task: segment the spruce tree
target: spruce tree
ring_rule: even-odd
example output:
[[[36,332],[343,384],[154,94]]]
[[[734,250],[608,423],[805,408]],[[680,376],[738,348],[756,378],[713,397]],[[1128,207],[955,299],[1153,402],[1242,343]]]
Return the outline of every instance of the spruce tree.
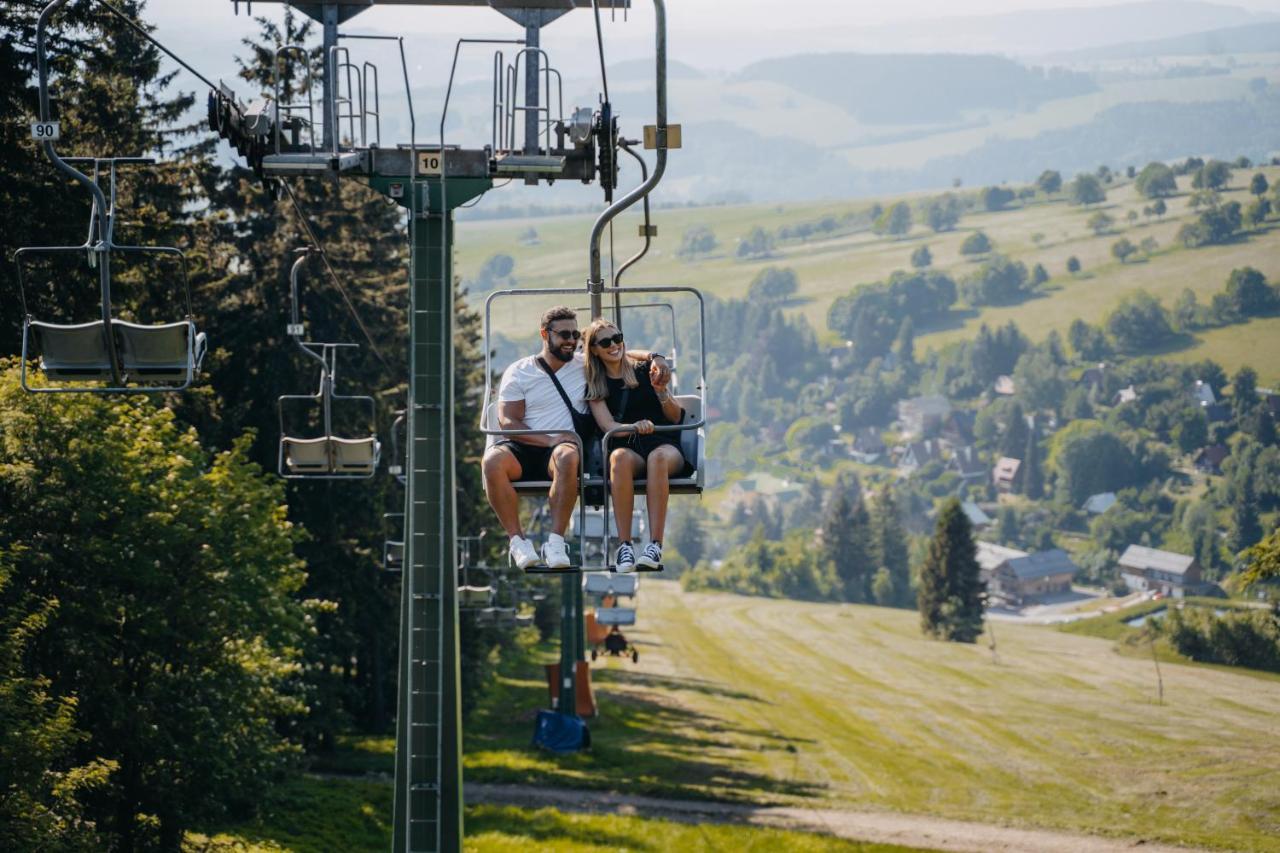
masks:
[[[1000,442],[999,451],[1002,456],[1020,459],[1026,447],[1028,434],[1025,412],[1020,402],[1016,400],[1009,405],[1005,420],[1005,430]]]
[[[860,602],[868,600],[871,590],[871,580],[874,573],[869,538],[869,517],[856,491],[837,487],[837,492],[826,510],[821,531],[824,560],[831,565],[842,587],[846,600]]]
[[[904,367],[914,366],[915,362],[914,333],[914,326],[911,316],[906,316],[899,327],[894,346],[894,353],[897,357],[900,365]]]
[[[1021,473],[1022,490],[1024,495],[1034,500],[1040,500],[1044,494],[1044,481],[1040,455],[1037,426],[1033,417],[1031,425],[1027,432],[1027,442],[1022,460]]]
[[[983,590],[970,523],[961,509],[959,500],[953,497],[941,507],[927,556],[921,568],[917,598],[924,632],[929,636],[955,642],[974,642],[982,632],[983,616],[981,599]]]
[[[1229,546],[1232,552],[1239,553],[1257,544],[1262,537],[1263,531],[1260,523],[1258,502],[1251,476],[1246,474],[1234,489],[1230,512],[1231,520],[1229,535]]]
[[[891,593],[883,601],[881,596],[876,596],[877,603],[895,606],[910,606],[910,577],[908,539],[891,486],[886,484],[881,490],[872,511],[872,553],[878,576],[882,569],[885,573],[885,579],[880,581],[881,587],[889,589]]]

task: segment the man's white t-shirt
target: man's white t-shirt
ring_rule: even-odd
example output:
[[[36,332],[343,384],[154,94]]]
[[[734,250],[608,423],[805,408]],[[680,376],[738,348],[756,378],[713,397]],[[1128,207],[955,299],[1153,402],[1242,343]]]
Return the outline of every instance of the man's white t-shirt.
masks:
[[[503,374],[498,393],[499,402],[525,401],[524,421],[528,429],[561,432],[574,432],[573,419],[548,374],[538,363],[536,355],[523,358],[509,365]],[[583,354],[575,353],[574,358],[561,366],[555,374],[566,394],[580,413],[586,411],[585,393],[586,389]]]

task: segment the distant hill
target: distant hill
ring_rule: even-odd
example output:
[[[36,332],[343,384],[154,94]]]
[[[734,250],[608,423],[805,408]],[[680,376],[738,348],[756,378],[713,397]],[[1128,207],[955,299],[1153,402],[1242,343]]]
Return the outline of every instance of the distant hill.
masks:
[[[817,55],[801,55],[759,61],[741,70],[736,79],[772,81],[838,105],[864,122],[874,124],[932,123],[958,120],[966,109],[1029,109],[1046,101],[1095,91],[1098,87],[1087,75],[1056,69],[1045,73],[1002,57],[982,55],[932,54],[883,54],[834,53]]]
[[[1054,55],[1050,58],[1059,61],[1082,62],[1149,57],[1280,52],[1280,21],[1254,23],[1242,26],[1223,28],[1168,38],[1124,43]]]
[[[981,16],[936,17],[922,22],[892,24],[848,33],[855,39],[846,43],[859,50],[870,41],[874,49],[890,51],[935,51],[953,49],[971,53],[995,52],[1004,55],[1031,56],[1098,47],[1113,43],[1165,38],[1280,19],[1280,15],[1257,14],[1236,6],[1197,0],[1151,0],[1085,8],[1054,8]]]

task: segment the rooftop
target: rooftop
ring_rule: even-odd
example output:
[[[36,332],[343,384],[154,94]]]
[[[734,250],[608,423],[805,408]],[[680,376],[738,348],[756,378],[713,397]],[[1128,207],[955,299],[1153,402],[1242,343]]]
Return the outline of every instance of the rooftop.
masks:
[[[1182,575],[1196,562],[1194,557],[1138,545],[1130,545],[1119,559],[1119,566],[1140,570],[1157,570]]]
[[[1031,580],[1061,574],[1074,574],[1078,568],[1067,553],[1060,549],[1053,549],[1007,560],[1007,564],[1019,580]]]
[[[1027,552],[984,541],[976,542],[977,550],[977,560],[981,568],[988,571],[993,570],[1002,563],[1008,560],[1027,556]]]

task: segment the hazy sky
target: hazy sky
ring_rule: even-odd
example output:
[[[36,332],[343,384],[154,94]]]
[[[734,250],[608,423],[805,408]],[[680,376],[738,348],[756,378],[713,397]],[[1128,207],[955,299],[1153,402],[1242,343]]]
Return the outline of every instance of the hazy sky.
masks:
[[[1117,0],[895,0],[888,2],[842,0],[667,0],[671,58],[708,70],[737,70],[757,58],[813,51],[901,49],[894,40],[913,25],[923,26],[949,17],[1116,5]],[[462,36],[516,38],[522,30],[492,9],[423,8],[377,5],[344,24],[344,31],[404,35],[414,88],[444,88],[456,39]],[[234,54],[244,52],[240,41],[258,30],[242,1],[238,17],[230,0],[150,0],[145,16],[157,25],[157,36],[211,78],[235,79]],[[597,77],[594,28],[590,9],[572,12],[543,30],[543,46],[567,79]],[[645,0],[636,0],[625,24],[619,11],[616,23],[604,12],[607,54],[610,62],[652,56],[652,5]],[[459,80],[488,78],[493,47],[468,48],[459,68]],[[390,46],[377,44],[380,54],[356,56],[374,59],[380,66],[384,96],[398,83],[398,59]],[[911,42],[911,49],[974,51],[975,45],[953,44],[944,26],[922,42]],[[1222,6],[1280,14],[1280,0],[1217,0]],[[279,3],[253,3],[254,16],[280,17],[284,6]],[[191,78],[182,74],[178,84],[184,88],[202,88]],[[869,32],[865,28],[887,25],[895,29]]]

